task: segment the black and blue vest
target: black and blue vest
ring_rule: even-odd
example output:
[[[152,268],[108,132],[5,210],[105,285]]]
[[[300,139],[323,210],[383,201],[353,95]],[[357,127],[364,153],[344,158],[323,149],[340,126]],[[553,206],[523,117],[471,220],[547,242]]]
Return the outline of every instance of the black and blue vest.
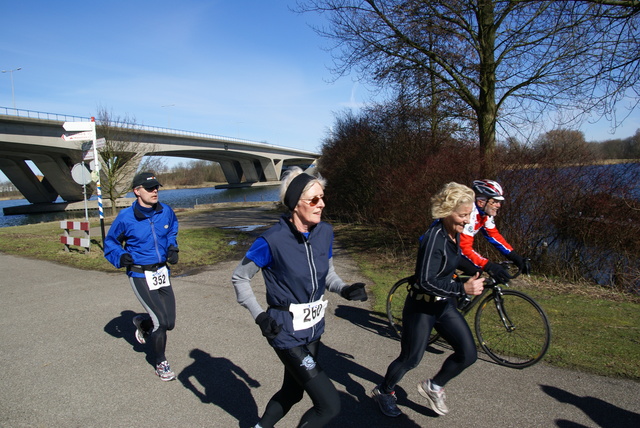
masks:
[[[282,216],[279,222],[264,233],[262,237],[268,243],[272,258],[270,266],[262,269],[267,291],[268,312],[282,327],[282,331],[270,344],[276,348],[286,349],[307,344],[320,338],[324,330],[324,319],[313,327],[305,330],[293,331],[292,314],[285,309],[291,304],[308,303],[318,300],[325,293],[330,254],[333,238],[333,229],[328,223],[322,222],[313,227],[307,237],[300,233],[290,221],[290,217]]]

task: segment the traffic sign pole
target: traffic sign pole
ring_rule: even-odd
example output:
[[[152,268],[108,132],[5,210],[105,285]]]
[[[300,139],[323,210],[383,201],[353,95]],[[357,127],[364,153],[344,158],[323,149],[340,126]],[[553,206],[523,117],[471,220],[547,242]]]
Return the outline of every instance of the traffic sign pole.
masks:
[[[65,130],[70,132],[75,131],[79,133],[67,136],[62,134],[62,138],[66,141],[91,141],[92,143],[93,153],[95,165],[96,191],[98,199],[98,204],[101,232],[104,251],[105,232],[103,204],[102,199],[100,177],[100,163],[97,150],[98,145],[103,146],[105,143],[104,137],[97,141],[95,118],[91,116],[91,122],[66,122],[62,125]]]
[[[71,175],[75,182],[83,186],[83,195],[85,215],[85,221],[89,222],[88,216],[88,212],[86,190],[86,185],[92,181],[90,175],[88,174],[87,167],[84,161],[79,163],[75,164],[71,171]]]
[[[104,215],[102,199],[101,191],[100,172],[100,161],[98,157],[97,146],[97,141],[95,119],[94,117],[91,117],[91,130],[92,134],[93,148],[95,163],[97,180],[96,183],[96,190],[98,198],[98,205],[101,231],[103,247],[104,252],[105,232],[104,219]]]

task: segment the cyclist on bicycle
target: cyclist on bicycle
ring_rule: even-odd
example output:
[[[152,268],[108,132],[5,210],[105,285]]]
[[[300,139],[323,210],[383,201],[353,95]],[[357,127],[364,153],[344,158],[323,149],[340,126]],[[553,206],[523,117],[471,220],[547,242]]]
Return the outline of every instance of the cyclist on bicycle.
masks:
[[[480,231],[490,243],[508,259],[510,260],[525,274],[529,272],[528,264],[518,253],[514,252],[512,247],[500,233],[496,227],[494,219],[504,200],[503,189],[499,183],[492,180],[484,179],[473,181],[472,187],[476,195],[474,208],[471,216],[470,223],[466,225],[460,236],[460,244],[462,255],[460,268],[466,274],[472,275],[482,270],[487,272],[500,281],[507,281],[512,278],[501,265],[490,261],[473,249],[474,237]]]

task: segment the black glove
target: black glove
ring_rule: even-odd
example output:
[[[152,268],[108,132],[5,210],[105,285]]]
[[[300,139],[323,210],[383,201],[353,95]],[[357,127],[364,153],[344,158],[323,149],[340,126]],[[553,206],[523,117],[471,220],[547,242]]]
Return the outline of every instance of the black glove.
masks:
[[[176,247],[172,245],[173,246],[169,246],[167,251],[166,262],[171,263],[169,264],[174,264],[178,263],[178,259],[179,259],[178,255],[179,249]]]
[[[120,266],[123,267],[127,268],[133,265],[134,263],[132,256],[128,253],[123,253],[120,258]]]
[[[489,273],[493,278],[502,283],[506,283],[512,278],[509,274],[501,265],[491,262],[487,262],[484,268],[484,271]]]
[[[529,268],[528,264],[524,258],[523,258],[518,254],[513,251],[506,255],[506,256],[509,260],[513,262],[518,268],[521,274],[528,274],[529,272]]]
[[[364,288],[366,284],[362,283],[355,283],[351,285],[343,288],[340,293],[342,297],[348,300],[366,301],[368,298],[367,294]]]
[[[268,339],[274,339],[278,334],[281,330],[281,326],[277,324],[276,320],[274,319],[265,312],[261,312],[255,320],[256,324],[261,328],[262,335]]]

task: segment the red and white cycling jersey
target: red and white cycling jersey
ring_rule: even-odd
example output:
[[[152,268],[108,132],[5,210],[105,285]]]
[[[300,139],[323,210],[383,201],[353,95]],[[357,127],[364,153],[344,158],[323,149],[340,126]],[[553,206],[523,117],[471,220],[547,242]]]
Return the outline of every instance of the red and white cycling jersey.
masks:
[[[474,238],[478,231],[482,231],[482,233],[489,242],[504,255],[509,254],[513,249],[497,229],[495,224],[494,217],[488,215],[481,210],[475,205],[470,217],[470,223],[466,225],[463,231],[460,235],[460,244],[462,255],[468,259],[479,268],[483,268],[489,260],[481,255],[473,249]]]

